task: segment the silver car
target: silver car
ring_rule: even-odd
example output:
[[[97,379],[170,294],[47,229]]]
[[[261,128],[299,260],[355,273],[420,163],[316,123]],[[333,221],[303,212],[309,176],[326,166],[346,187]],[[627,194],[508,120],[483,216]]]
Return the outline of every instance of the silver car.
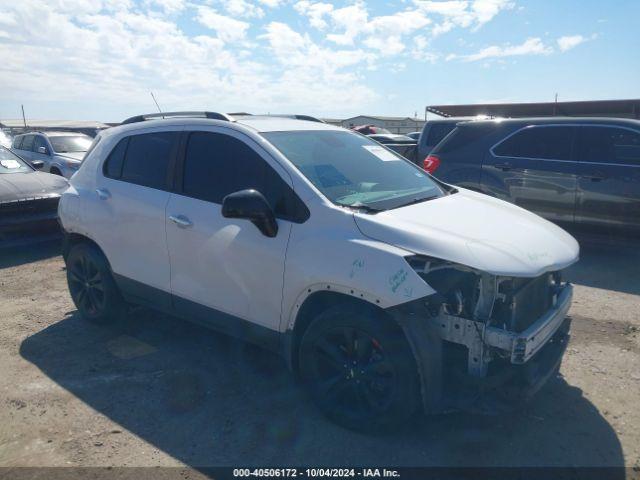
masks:
[[[77,171],[93,140],[91,137],[77,132],[35,132],[15,136],[11,150],[32,164],[42,162],[41,170],[69,178]]]

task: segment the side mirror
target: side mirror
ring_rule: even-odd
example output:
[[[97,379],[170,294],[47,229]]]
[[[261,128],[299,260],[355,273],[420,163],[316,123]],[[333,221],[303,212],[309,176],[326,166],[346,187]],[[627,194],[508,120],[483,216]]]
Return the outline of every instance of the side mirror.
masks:
[[[37,169],[39,170],[43,168],[44,164],[44,162],[39,160],[35,160],[30,162],[33,168]]]
[[[48,155],[48,152],[46,147],[42,146],[37,148],[37,153],[44,154],[44,155]]]
[[[222,215],[226,218],[241,218],[250,220],[266,237],[276,237],[278,230],[278,226],[276,221],[274,212],[265,198],[260,192],[252,189],[248,189],[232,193],[224,197],[222,205]]]

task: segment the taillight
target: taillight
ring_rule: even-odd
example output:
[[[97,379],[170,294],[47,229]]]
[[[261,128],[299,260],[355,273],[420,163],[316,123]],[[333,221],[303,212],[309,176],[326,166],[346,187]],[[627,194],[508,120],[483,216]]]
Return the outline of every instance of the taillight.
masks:
[[[429,173],[432,175],[439,166],[441,161],[439,157],[435,155],[428,155],[424,160],[423,165],[423,169]]]

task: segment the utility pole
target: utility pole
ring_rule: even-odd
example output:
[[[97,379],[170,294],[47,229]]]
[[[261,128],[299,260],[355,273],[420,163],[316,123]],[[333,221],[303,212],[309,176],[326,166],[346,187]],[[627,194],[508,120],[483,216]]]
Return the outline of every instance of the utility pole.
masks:
[[[21,105],[22,114],[24,127],[26,131],[27,126],[26,119],[24,111],[24,107],[25,106]]]

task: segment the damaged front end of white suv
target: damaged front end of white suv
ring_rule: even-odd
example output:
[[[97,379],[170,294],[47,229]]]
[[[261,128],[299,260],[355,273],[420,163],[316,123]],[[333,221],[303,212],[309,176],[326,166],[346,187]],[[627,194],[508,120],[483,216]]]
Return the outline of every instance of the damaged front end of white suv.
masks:
[[[458,409],[487,412],[502,411],[528,398],[540,389],[548,379],[557,373],[569,336],[570,320],[567,316],[572,297],[572,286],[562,280],[561,271],[546,272],[533,278],[502,276],[480,271],[470,267],[426,256],[416,255],[407,258],[408,264],[436,291],[432,295],[388,310],[398,319],[408,337],[419,365],[424,403],[428,412]]]

